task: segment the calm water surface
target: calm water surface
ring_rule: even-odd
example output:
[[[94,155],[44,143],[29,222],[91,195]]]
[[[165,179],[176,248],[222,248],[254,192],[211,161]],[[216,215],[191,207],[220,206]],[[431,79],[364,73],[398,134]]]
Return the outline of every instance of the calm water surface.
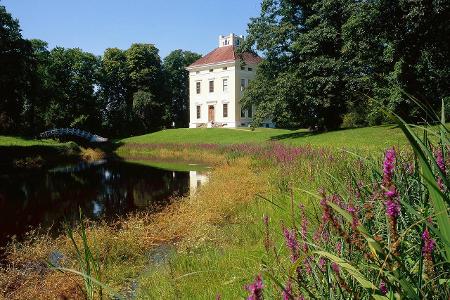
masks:
[[[102,219],[111,220],[133,211],[154,209],[155,205],[161,207],[168,203],[171,197],[184,195],[190,192],[194,192],[196,188],[207,181],[206,173],[194,171],[187,172],[171,171],[131,163],[116,161],[100,161],[89,164],[85,163],[69,166],[61,166],[48,170],[38,170],[14,172],[0,171],[0,246],[4,246],[13,235],[20,240],[28,230],[39,227],[43,229],[52,228],[52,232],[60,232],[63,227],[63,223],[78,220],[78,209],[81,208],[83,212],[88,218],[98,220]]]

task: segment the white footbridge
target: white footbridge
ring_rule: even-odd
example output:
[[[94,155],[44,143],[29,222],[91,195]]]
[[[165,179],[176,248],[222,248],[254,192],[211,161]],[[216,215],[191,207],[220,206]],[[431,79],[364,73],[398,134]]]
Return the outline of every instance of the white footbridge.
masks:
[[[91,133],[80,129],[72,128],[57,128],[59,129],[54,129],[43,132],[38,136],[41,138],[57,138],[69,136],[73,136],[84,139],[90,142],[97,143],[101,143],[106,142],[109,140],[108,139]]]

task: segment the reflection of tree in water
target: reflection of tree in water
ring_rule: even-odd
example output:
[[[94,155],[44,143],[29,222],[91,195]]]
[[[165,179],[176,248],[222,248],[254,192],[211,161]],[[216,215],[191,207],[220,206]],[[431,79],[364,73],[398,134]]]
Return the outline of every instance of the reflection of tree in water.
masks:
[[[0,233],[0,247],[5,241],[6,235],[16,234],[21,235],[32,227],[39,225],[45,228],[54,225],[55,230],[61,228],[61,222],[78,220],[78,210],[80,206],[87,218],[95,219],[110,219],[127,213],[136,209],[140,209],[155,205],[160,206],[165,204],[170,197],[186,194],[189,189],[189,176],[187,172],[172,172],[139,165],[115,162],[109,163],[82,170],[75,173],[36,171],[9,174],[0,181],[0,218],[1,222]]]
[[[167,202],[168,198],[171,197],[181,196],[188,192],[188,178],[185,174],[181,174],[173,172],[167,173],[167,172],[161,177],[161,181],[152,181],[144,179],[140,180],[134,184],[132,191],[133,197],[133,202],[136,207],[141,207],[158,206]]]

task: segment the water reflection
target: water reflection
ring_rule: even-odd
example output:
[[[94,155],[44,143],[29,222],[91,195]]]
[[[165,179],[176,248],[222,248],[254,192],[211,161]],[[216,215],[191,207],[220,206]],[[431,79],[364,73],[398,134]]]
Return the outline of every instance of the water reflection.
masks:
[[[62,222],[71,221],[78,219],[78,210],[80,206],[85,215],[92,219],[111,219],[135,210],[165,205],[171,197],[186,195],[189,191],[193,194],[199,186],[207,181],[206,174],[195,171],[187,172],[169,171],[141,165],[114,161],[102,161],[91,164],[83,164],[75,166],[62,166],[46,171],[31,171],[0,174],[0,246],[4,244],[10,235],[16,235],[20,238],[28,229],[37,227],[48,228],[52,226],[55,231],[60,230]]]
[[[189,173],[189,177],[190,195],[196,194],[195,193],[200,186],[206,183],[207,183],[209,178],[205,172],[194,171],[190,171]]]

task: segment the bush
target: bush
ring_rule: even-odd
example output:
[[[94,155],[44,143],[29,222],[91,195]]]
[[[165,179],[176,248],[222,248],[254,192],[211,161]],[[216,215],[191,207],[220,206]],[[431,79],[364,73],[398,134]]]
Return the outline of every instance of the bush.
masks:
[[[348,112],[350,113],[346,113],[343,117],[343,121],[341,125],[341,128],[352,128],[359,127],[363,125],[363,123],[361,119],[361,116],[354,112]]]

